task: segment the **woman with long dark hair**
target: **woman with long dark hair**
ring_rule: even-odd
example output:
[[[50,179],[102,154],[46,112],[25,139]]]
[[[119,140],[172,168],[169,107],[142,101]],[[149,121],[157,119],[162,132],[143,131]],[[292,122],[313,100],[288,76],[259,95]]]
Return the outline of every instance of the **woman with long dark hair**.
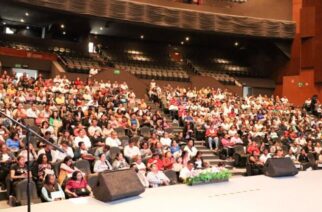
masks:
[[[46,155],[47,154],[40,154],[38,157],[37,162],[34,167],[33,169],[33,173],[34,177],[36,180],[37,188],[40,190],[43,183],[47,174],[54,174],[54,170],[52,168],[51,164],[50,164]]]
[[[75,198],[79,197],[92,195],[92,191],[86,180],[83,176],[83,174],[79,171],[75,171],[72,175],[72,177],[68,180],[66,184],[65,191],[69,198]]]
[[[60,185],[56,182],[56,178],[55,175],[49,174],[47,175],[46,175],[43,186],[41,190],[41,195],[44,201],[49,202],[61,200],[65,199],[65,195]]]
[[[71,177],[74,172],[79,171],[81,171],[76,167],[74,166],[72,158],[70,156],[66,156],[60,166],[58,178],[58,182],[61,186],[69,177]]]

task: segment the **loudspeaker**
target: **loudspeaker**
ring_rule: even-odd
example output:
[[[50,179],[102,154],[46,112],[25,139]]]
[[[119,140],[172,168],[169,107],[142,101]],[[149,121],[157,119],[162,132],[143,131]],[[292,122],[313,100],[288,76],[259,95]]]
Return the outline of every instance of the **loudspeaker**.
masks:
[[[294,176],[299,173],[298,172],[298,171],[294,165],[293,161],[289,158],[269,158],[266,162],[264,166],[264,174],[267,176],[273,177],[290,176]]]
[[[112,201],[129,197],[136,196],[144,192],[145,189],[138,177],[135,171],[131,169],[127,169],[125,170],[120,170],[116,171],[104,172],[99,174],[97,182],[93,189],[93,193],[95,198],[101,201],[106,202]]]

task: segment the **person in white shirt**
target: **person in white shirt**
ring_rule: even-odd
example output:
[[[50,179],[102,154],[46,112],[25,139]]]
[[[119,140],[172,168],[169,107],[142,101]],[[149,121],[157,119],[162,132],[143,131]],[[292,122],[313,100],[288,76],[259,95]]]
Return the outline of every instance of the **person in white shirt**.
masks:
[[[69,157],[74,158],[74,154],[73,149],[69,146],[68,145],[66,142],[62,142],[60,145],[61,149],[65,150],[63,151],[65,152],[61,152],[57,150],[56,149],[57,153],[57,160],[61,161],[65,159],[67,156],[71,156]]]
[[[75,148],[79,147],[79,142],[84,142],[84,143],[86,147],[86,148],[90,148],[91,146],[91,142],[89,138],[86,134],[85,130],[83,128],[81,131],[80,129],[79,136],[75,137],[74,141],[73,142],[74,147],[77,147]]]
[[[196,156],[197,152],[198,152],[196,148],[195,146],[194,148],[193,140],[189,140],[187,143],[187,144],[184,149],[185,152],[186,150],[189,156],[189,159],[191,159]]]
[[[95,162],[93,170],[96,173],[103,172],[107,170],[112,170],[113,168],[111,164],[110,164],[108,160],[106,160],[106,154],[103,153],[99,155],[99,159],[95,161]]]
[[[196,175],[196,173],[194,169],[194,165],[193,161],[188,161],[186,166],[182,169],[180,171],[179,178],[183,180],[184,181],[188,178],[192,177]]]
[[[262,162],[264,165],[266,163],[267,159],[271,158],[271,154],[270,154],[268,149],[265,148],[263,151],[263,155],[262,153],[259,159],[261,163]]]
[[[53,150],[53,147],[51,145],[47,144],[46,146],[38,151],[38,157],[42,154],[43,154],[47,155],[47,158],[49,156],[48,155],[49,154],[46,154],[50,152],[51,158],[48,158],[49,159],[47,160],[51,163],[55,163],[57,160],[57,154],[56,150]]]
[[[31,103],[31,107],[27,109],[26,113],[28,118],[38,118],[40,112],[33,103],[32,105]]]
[[[129,159],[129,160],[133,160],[133,158],[139,155],[141,155],[140,149],[136,146],[134,144],[134,140],[130,140],[128,146],[127,144],[124,148],[124,153],[125,157]]]
[[[121,141],[118,139],[117,134],[116,132],[112,132],[110,137],[107,137],[105,142],[106,144],[107,145],[111,147],[117,147],[121,146]]]
[[[151,171],[147,174],[147,178],[149,183],[151,187],[158,187],[160,185],[169,185],[170,181],[168,177],[161,171],[159,171],[157,166],[156,164],[152,164],[150,168]]]
[[[236,144],[243,144],[243,142],[238,133],[235,133],[233,137],[231,138],[231,142],[235,143]]]
[[[95,118],[93,121],[92,119],[92,123],[91,125],[88,129],[88,132],[89,136],[94,136],[95,132],[97,131],[101,132],[99,133],[102,134],[102,130],[101,127],[97,126],[98,122]]]
[[[170,147],[171,145],[172,140],[171,139],[169,136],[169,133],[165,132],[164,135],[165,136],[160,138],[160,142],[161,142],[163,146]]]
[[[132,164],[135,164],[139,172],[143,174],[145,177],[146,173],[146,165],[142,162],[142,158],[141,155],[136,156],[133,160],[135,162]]]

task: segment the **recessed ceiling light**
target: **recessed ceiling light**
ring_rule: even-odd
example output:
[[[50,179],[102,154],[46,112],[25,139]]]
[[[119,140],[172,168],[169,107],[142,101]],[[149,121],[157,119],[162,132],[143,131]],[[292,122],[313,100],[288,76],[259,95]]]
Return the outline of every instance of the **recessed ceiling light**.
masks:
[[[97,31],[94,31],[94,34],[97,34]]]
[[[64,26],[66,25],[62,24],[60,26],[62,29],[66,27]]]
[[[31,28],[28,26],[25,28],[28,30]]]
[[[186,37],[185,40],[188,41],[191,39],[188,37]]]
[[[26,11],[25,16],[29,16],[29,13],[27,12]]]
[[[20,23],[21,21],[22,23],[25,22],[24,19],[20,19]]]
[[[143,39],[144,39],[144,35],[141,35],[140,38]]]
[[[103,29],[103,27],[100,27],[101,32]]]
[[[6,22],[3,22],[3,25],[6,25]]]
[[[184,45],[184,41],[181,41],[181,45]]]
[[[240,45],[239,44],[237,41],[233,44],[236,46]]]
[[[66,35],[66,33],[67,32],[63,31],[63,35]]]

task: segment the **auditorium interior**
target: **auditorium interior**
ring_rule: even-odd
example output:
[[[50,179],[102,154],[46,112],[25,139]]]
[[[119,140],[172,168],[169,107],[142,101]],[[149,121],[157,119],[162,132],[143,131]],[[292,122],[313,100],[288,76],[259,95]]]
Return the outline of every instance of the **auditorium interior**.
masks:
[[[110,209],[115,211],[136,210],[147,211],[166,209],[192,211],[200,210],[207,211],[221,210],[230,211],[286,211],[282,205],[269,206],[268,197],[273,202],[283,204],[286,196],[296,199],[302,198],[299,189],[308,194],[302,201],[318,201],[321,194],[317,189],[322,170],[322,43],[322,1],[318,0],[61,0],[0,0],[0,208],[7,212],[15,211],[72,210],[85,211]],[[289,211],[316,210],[314,204],[307,207],[289,204]],[[160,202],[170,203],[156,209]]]

